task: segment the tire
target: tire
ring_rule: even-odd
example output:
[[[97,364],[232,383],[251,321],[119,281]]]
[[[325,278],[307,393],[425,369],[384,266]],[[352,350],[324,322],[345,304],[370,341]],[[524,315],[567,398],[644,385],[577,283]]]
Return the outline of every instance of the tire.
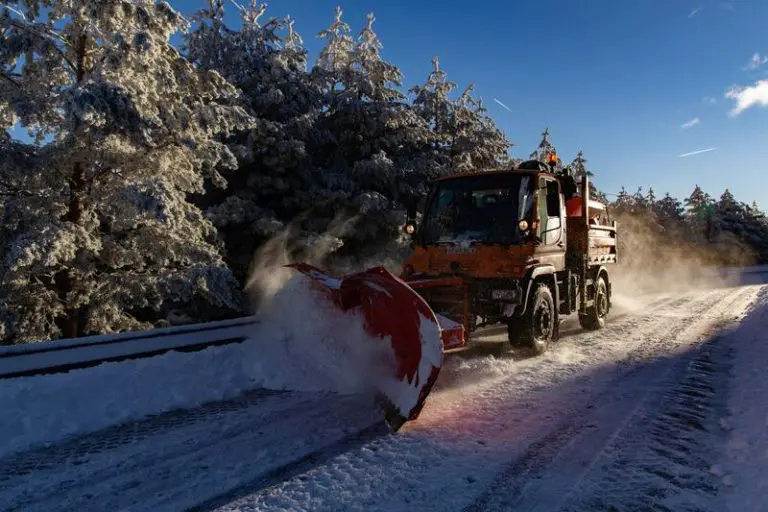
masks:
[[[582,328],[588,330],[599,330],[605,327],[605,319],[608,314],[610,309],[607,285],[603,277],[599,276],[595,284],[594,304],[588,308],[585,315],[579,315],[579,322]]]
[[[547,351],[554,337],[556,316],[554,301],[550,288],[546,284],[538,283],[532,295],[529,306],[523,316],[512,321],[507,325],[512,346],[520,345],[530,348],[535,355],[541,355]]]

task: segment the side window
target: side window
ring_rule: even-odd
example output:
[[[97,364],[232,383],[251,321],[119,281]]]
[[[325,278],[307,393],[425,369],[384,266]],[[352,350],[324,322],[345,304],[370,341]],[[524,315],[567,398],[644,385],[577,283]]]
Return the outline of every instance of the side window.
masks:
[[[560,218],[560,206],[559,193],[558,189],[557,182],[553,181],[547,181],[547,213],[548,217],[553,218]]]
[[[539,190],[538,202],[539,206],[538,211],[540,222],[538,233],[539,238],[545,245],[552,245],[558,243],[562,236],[562,223],[560,217],[561,209],[558,185],[555,181],[546,180],[546,188],[540,187]]]

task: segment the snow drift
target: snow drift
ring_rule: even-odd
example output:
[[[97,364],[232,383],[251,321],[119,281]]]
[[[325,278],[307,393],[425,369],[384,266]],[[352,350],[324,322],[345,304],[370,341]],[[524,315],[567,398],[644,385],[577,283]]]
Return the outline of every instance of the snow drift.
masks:
[[[378,389],[399,389],[393,381],[395,362],[388,340],[373,339],[365,330],[363,314],[357,311],[340,312],[310,284],[310,280],[295,271],[293,276],[264,303],[257,316],[259,323],[251,327],[242,327],[246,342],[189,353],[171,352],[151,358],[104,364],[91,368],[56,374],[0,381],[0,406],[4,413],[0,419],[0,457],[40,444],[90,432],[113,425],[176,409],[194,408],[208,402],[233,398],[247,391],[260,388],[321,393],[328,392],[369,396],[374,407],[373,398]]]

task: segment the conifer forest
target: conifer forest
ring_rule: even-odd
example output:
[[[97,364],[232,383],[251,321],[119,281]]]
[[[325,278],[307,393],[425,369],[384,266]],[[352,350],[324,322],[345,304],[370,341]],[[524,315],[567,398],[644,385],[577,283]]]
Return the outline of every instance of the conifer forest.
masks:
[[[311,61],[292,19],[271,17],[262,4],[240,6],[241,24],[235,29],[224,22],[225,9],[238,8],[225,0],[201,0],[198,12],[184,16],[165,2],[109,0],[26,0],[0,2],[0,344],[12,344],[229,318],[249,314],[253,306],[246,284],[263,249],[277,240],[287,258],[320,259],[330,268],[355,268],[364,264],[397,265],[411,243],[402,230],[406,207],[424,197],[432,179],[449,174],[499,169],[554,152],[556,137],[543,126],[526,126],[526,130],[544,133],[538,148],[518,148],[497,126],[471,84],[455,84],[437,57],[425,64],[421,83],[406,83],[397,65],[384,59],[373,13],[353,28],[340,8],[328,13],[329,27],[319,33],[324,48]],[[632,265],[635,245],[654,249],[658,265],[681,252],[694,253],[700,265],[745,265],[768,262],[768,220],[756,204],[743,204],[728,191],[705,191],[692,182],[690,197],[677,198],[653,189],[600,191],[600,176],[616,169],[591,169],[588,154],[560,155],[556,171],[592,176],[596,196],[609,204],[609,212],[622,227],[623,264]],[[21,128],[26,137],[11,135]]]

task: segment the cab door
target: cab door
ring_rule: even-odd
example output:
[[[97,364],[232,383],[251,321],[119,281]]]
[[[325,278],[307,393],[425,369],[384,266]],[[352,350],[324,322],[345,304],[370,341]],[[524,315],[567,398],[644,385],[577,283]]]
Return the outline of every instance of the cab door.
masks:
[[[560,186],[558,181],[547,176],[540,176],[537,191],[537,223],[536,236],[540,244],[537,248],[536,252],[541,263],[551,263],[557,272],[565,269],[566,234],[565,226],[565,210],[560,191]]]

